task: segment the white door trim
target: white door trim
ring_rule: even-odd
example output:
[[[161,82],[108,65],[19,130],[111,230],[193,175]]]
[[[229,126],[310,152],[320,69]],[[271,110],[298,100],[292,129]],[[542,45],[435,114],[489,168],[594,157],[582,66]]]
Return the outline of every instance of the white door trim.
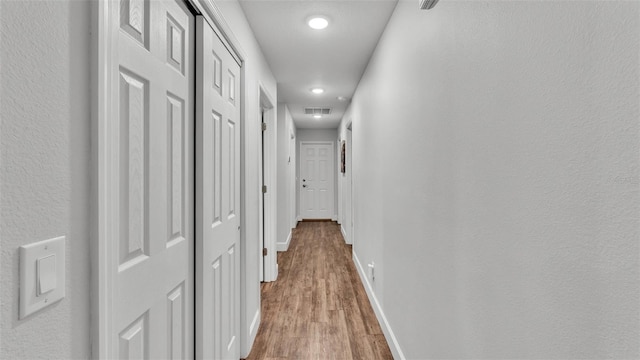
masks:
[[[267,250],[267,256],[262,256],[262,251],[260,251],[260,262],[261,278],[265,283],[277,280],[277,246],[276,242],[277,232],[277,206],[276,202],[277,198],[277,161],[276,157],[277,133],[277,118],[275,102],[264,85],[260,83],[258,87],[259,89],[258,99],[260,99],[260,114],[264,113],[264,121],[267,127],[264,133],[264,156],[265,168],[263,169],[262,158],[263,160],[262,148],[258,153],[259,175],[264,169],[264,183],[267,187],[267,193],[262,196],[262,184],[260,184],[259,221],[260,244],[264,244],[264,246]],[[263,207],[264,209],[264,227],[263,224]],[[258,126],[262,119],[255,124]]]
[[[120,29],[111,21],[120,17],[117,1],[93,1],[91,15],[92,34],[91,65],[92,70],[91,87],[93,91],[91,109],[91,134],[92,152],[91,156],[93,167],[91,171],[92,192],[90,256],[92,265],[91,274],[91,319],[92,358],[105,359],[118,358],[116,344],[110,344],[108,338],[113,326],[111,319],[113,308],[114,281],[109,270],[112,263],[117,259],[115,245],[108,240],[118,233],[116,220],[120,214],[114,200],[119,180],[117,174],[118,135],[115,131],[112,120],[118,114],[117,103],[113,96],[115,86],[118,86],[117,69],[118,54],[117,43]],[[241,107],[241,130],[245,123],[245,53],[213,0],[187,0],[196,11],[204,17],[241,67],[240,81]],[[241,320],[241,353],[248,354],[251,346],[248,327],[245,320]],[[242,294],[246,285],[246,269],[248,261],[255,261],[246,258],[246,251],[242,251],[240,269]],[[241,207],[241,249],[246,249],[246,224],[244,220],[244,207]],[[246,319],[247,308],[244,293],[241,297],[241,319]],[[245,190],[242,170],[241,179],[241,198],[244,198]],[[241,149],[245,144],[244,131],[241,131]],[[241,155],[241,169],[244,170],[244,159]]]

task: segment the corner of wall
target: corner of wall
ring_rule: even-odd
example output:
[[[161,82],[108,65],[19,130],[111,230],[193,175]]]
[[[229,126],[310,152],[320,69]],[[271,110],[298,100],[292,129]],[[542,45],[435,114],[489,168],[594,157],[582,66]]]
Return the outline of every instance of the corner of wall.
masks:
[[[282,251],[287,251],[289,247],[292,237],[292,231],[290,231],[288,235],[286,240],[283,242],[278,242],[277,245],[277,251],[281,252]]]

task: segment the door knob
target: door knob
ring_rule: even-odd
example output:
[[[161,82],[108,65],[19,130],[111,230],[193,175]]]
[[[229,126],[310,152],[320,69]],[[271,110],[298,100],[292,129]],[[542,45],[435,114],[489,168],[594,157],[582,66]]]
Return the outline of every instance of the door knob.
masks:
[[[301,185],[304,187],[302,188],[306,188],[306,184]]]
[[[306,182],[306,179],[304,179],[301,181]]]

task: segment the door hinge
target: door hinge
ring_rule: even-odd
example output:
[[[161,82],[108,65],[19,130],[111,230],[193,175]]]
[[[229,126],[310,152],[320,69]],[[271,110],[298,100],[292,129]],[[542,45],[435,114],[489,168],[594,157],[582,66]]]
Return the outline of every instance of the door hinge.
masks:
[[[262,125],[262,131],[266,131],[267,129],[267,124],[263,122]]]
[[[263,193],[267,193],[267,186],[265,185],[263,185],[262,190]]]
[[[263,248],[263,253],[262,251],[263,255],[263,256],[267,256],[268,251],[267,248]]]

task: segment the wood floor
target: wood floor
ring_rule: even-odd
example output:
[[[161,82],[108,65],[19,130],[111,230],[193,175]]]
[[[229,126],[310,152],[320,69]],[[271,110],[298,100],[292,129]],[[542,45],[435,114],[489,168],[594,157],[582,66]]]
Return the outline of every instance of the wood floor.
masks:
[[[338,225],[334,222],[301,222],[294,231],[289,250],[278,254],[279,275],[277,281],[262,285],[261,325],[251,353],[246,360],[263,359],[393,359],[390,351],[351,258],[351,247],[345,244]]]

